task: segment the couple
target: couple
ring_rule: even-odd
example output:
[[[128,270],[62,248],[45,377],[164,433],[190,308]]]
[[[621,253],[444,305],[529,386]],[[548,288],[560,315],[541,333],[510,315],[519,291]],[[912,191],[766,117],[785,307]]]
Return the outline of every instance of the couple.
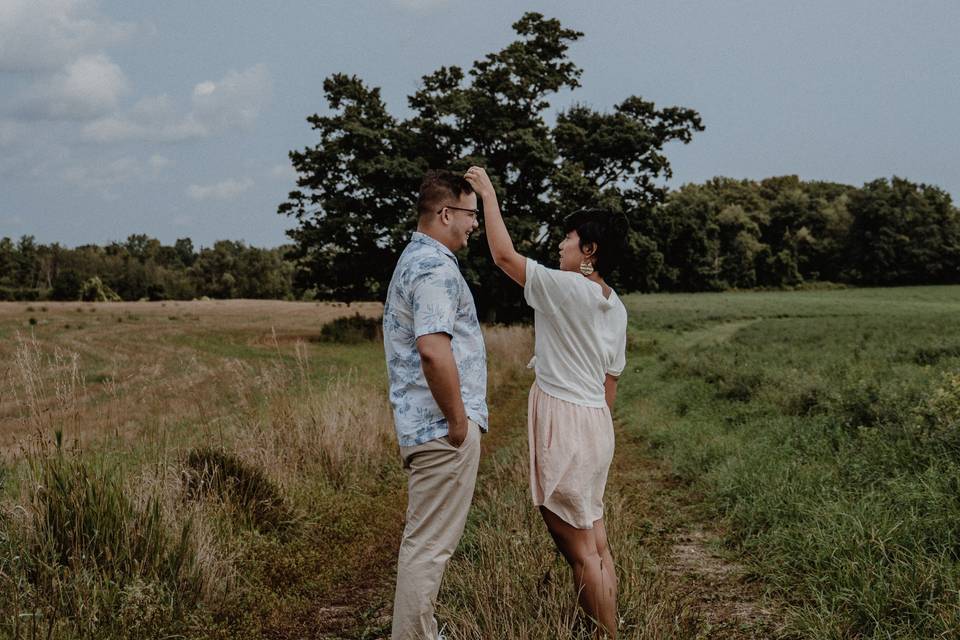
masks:
[[[502,218],[495,191],[484,169],[472,166],[463,176],[448,172],[428,172],[420,187],[417,230],[399,259],[387,292],[383,323],[390,392],[401,454],[408,481],[408,509],[399,555],[391,640],[434,640],[439,636],[433,612],[444,569],[462,534],[473,494],[479,461],[481,432],[488,431],[486,396],[486,355],[473,298],[459,270],[455,252],[466,247],[471,234],[478,226],[477,198],[482,199],[486,234],[495,264],[524,289],[525,300],[535,311],[535,382],[530,391],[528,409],[531,491],[553,540],[573,570],[574,585],[581,607],[598,625],[598,634],[617,635],[617,580],[603,521],[603,494],[615,444],[611,412],[625,358],[627,316],[625,308],[604,279],[616,265],[626,237],[624,217],[600,210],[579,210],[564,221],[565,239],[559,244],[559,269],[550,269],[516,252]]]

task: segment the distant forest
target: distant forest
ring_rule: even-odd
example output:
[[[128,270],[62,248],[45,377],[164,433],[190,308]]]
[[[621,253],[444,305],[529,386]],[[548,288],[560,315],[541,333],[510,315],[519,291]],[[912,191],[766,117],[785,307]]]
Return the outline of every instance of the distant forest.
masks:
[[[640,264],[631,265],[632,275],[615,279],[633,285],[621,287],[647,291],[715,291],[739,288],[788,288],[808,283],[827,282],[857,285],[891,285],[960,283],[960,212],[943,189],[898,178],[874,180],[859,188],[835,183],[802,181],[793,175],[756,181],[716,178],[701,184],[688,184],[674,191],[644,215],[630,217],[642,223],[630,235],[642,245]],[[299,268],[289,247],[255,248],[238,241],[223,240],[198,250],[188,237],[167,245],[145,235],[132,235],[123,242],[67,248],[58,244],[40,245],[30,236],[0,239],[0,300],[154,300],[203,298],[324,299],[332,297],[330,283],[310,283],[294,277]],[[469,260],[486,260],[484,247],[473,246]]]

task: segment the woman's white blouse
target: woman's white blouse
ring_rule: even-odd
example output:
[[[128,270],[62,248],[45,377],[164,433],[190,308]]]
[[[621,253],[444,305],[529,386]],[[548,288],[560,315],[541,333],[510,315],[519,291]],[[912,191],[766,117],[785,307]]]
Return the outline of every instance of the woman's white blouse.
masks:
[[[524,291],[525,300],[535,311],[535,356],[531,363],[536,373],[537,384],[549,395],[584,406],[605,407],[604,384],[605,374],[620,376],[625,366],[627,315],[625,307],[614,291],[604,299],[601,286],[578,273],[547,268],[527,257]]]

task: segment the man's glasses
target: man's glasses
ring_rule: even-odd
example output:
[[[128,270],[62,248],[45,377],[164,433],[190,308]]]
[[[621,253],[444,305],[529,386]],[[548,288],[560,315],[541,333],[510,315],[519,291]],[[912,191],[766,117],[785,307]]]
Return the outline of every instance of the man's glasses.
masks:
[[[465,208],[446,205],[437,211],[438,216],[445,209],[451,209],[463,211],[468,213],[472,219],[476,219],[481,211],[476,208]]]

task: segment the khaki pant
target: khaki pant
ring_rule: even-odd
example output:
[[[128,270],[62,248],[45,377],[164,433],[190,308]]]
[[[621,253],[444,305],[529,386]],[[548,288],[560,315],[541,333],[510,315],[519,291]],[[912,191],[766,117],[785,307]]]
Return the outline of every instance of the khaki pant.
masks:
[[[436,640],[438,631],[434,613],[436,600],[444,570],[462,535],[474,490],[480,454],[480,427],[469,420],[467,436],[458,449],[444,437],[411,447],[401,447],[404,468],[408,477],[408,504],[405,527],[399,552],[396,588],[391,640]]]

